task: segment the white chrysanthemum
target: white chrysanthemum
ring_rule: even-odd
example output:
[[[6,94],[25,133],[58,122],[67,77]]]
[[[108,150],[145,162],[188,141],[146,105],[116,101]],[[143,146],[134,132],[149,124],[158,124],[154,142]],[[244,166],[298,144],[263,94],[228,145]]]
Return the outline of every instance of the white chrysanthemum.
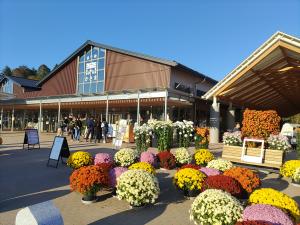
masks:
[[[177,163],[186,164],[190,163],[192,159],[192,157],[186,148],[179,148],[175,150],[175,158]]]
[[[224,171],[229,169],[233,167],[233,165],[230,161],[223,159],[217,159],[213,160],[209,162],[208,163],[206,167],[209,168],[218,169],[216,170]]]
[[[137,150],[136,152],[135,150],[128,148],[125,148],[121,149],[117,152],[116,153],[114,157],[114,160],[118,165],[123,166],[125,167],[130,165],[133,164],[138,156]]]

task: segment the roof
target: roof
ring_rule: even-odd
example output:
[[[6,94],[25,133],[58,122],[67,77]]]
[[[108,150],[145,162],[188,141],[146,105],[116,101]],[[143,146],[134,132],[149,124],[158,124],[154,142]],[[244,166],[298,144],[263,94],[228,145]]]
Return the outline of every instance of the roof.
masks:
[[[6,76],[4,75],[1,80],[1,81],[5,78],[10,79],[21,86],[21,87],[32,88],[36,88],[37,86],[37,82],[38,82],[37,80],[27,79],[22,77],[12,76]]]
[[[255,51],[245,60],[216,85],[205,94],[202,98],[209,99],[216,97],[223,102],[230,102],[237,105],[247,107],[254,109],[274,109],[283,116],[290,116],[300,112],[300,39],[281,32],[277,32]]]
[[[45,77],[36,84],[39,86],[49,79],[49,78],[59,70],[67,63],[75,57],[86,48],[86,47],[91,45],[97,47],[110,50],[116,52],[132,56],[150,61],[156,62],[161,64],[168,65],[172,67],[177,67],[182,69],[187,70],[199,76],[204,79],[208,80],[214,83],[217,83],[217,81],[205,75],[186,66],[175,61],[169,60],[164,59],[144,54],[118,48],[88,40],[83,44],[75,51],[68,57],[64,60],[53,70]]]

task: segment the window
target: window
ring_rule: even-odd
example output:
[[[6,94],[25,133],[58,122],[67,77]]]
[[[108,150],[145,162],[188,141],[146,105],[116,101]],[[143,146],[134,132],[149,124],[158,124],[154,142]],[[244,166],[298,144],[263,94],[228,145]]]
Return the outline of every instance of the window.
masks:
[[[77,80],[78,84],[78,88],[77,92],[80,94],[86,94],[103,93],[104,89],[105,69],[105,53],[106,55],[105,49],[97,48],[99,47],[94,47],[92,46],[89,50],[84,52],[79,58],[78,73],[78,78]]]
[[[1,91],[5,93],[13,94],[13,83],[10,79],[6,79],[6,81],[2,84]]]

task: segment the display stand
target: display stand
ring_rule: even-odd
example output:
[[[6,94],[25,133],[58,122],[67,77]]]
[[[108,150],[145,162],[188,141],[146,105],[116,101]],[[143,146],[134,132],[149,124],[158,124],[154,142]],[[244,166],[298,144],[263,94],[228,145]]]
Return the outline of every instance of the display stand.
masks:
[[[68,140],[64,137],[59,136],[55,136],[52,146],[49,156],[48,163],[47,161],[47,166],[53,167],[57,168],[58,166],[59,159],[61,159],[62,163],[66,163],[63,160],[63,158],[68,158],[70,155],[69,147],[67,141]],[[49,163],[52,161],[56,161],[56,165],[54,166]]]

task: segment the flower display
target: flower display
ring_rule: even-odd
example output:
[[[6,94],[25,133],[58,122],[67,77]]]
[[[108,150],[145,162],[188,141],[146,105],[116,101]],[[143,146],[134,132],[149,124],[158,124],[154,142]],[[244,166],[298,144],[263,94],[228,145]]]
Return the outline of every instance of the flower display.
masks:
[[[238,181],[231,177],[223,175],[214,175],[216,176],[211,176],[207,177],[203,183],[202,188],[202,190],[213,189],[219,189],[225,191],[238,198],[241,198],[243,193],[243,190]]]
[[[286,151],[291,148],[287,137],[283,135],[279,134],[280,135],[274,135],[272,134],[268,137],[267,142],[269,146],[269,149],[276,150]]]
[[[117,197],[121,200],[125,200],[130,203],[130,205],[136,206],[140,206],[145,204],[154,203],[158,196],[160,191],[158,182],[157,178],[152,175],[152,174],[147,172],[143,170],[129,170],[121,174],[122,175],[116,180],[118,180],[116,188]]]
[[[137,158],[137,152],[135,150],[128,148],[125,148],[121,149],[117,152],[116,153],[114,157],[115,163],[120,166],[124,167],[129,166],[134,163]]]
[[[190,213],[190,219],[196,224],[216,224],[229,225],[236,224],[237,220],[241,219],[243,209],[241,205],[237,199],[229,194],[221,190],[212,189],[208,189],[197,196],[191,206]]]
[[[176,172],[173,179],[173,183],[180,189],[185,190],[201,190],[202,186],[202,184],[206,176],[201,172],[198,170],[197,170],[190,168],[183,168],[185,169],[181,169]]]
[[[67,165],[74,169],[77,169],[81,167],[86,166],[93,164],[93,159],[91,155],[87,152],[79,151],[76,152],[71,154],[68,159],[67,161]]]
[[[230,161],[223,159],[217,159],[213,160],[209,162],[208,163],[206,167],[209,168],[218,169],[216,170],[224,171],[229,169],[233,167],[233,165]]]
[[[295,171],[292,177],[293,181],[296,183],[300,183],[300,167],[298,167]]]
[[[104,166],[98,165],[91,165],[89,166],[81,167],[73,172],[70,177],[70,183],[71,191],[75,191],[85,195],[92,195],[96,194],[97,190],[98,192],[102,186],[109,186],[108,168]]]
[[[249,200],[249,202],[253,204],[267,204],[272,205],[285,211],[292,215],[297,222],[300,218],[300,211],[297,202],[287,195],[276,190],[271,188],[263,188],[261,189],[256,190],[250,195]]]
[[[268,222],[272,224],[281,225],[293,225],[293,223],[287,214],[285,213],[281,210],[273,206],[264,204],[257,204],[255,205],[247,206],[244,211],[243,214],[243,220],[253,220],[264,221]]]
[[[117,183],[117,179],[120,175],[128,170],[126,167],[114,167],[116,168],[111,168],[109,172],[110,184],[111,187],[115,187]]]
[[[170,120],[166,121],[158,121],[150,122],[150,126],[153,126],[153,130],[158,140],[158,151],[163,151],[168,150],[171,148],[173,135],[173,130],[172,121],[168,121]],[[148,122],[149,124],[149,121]]]
[[[194,155],[195,161],[197,165],[201,165],[203,166],[207,165],[207,163],[214,159],[214,155],[207,149],[199,149],[198,151],[197,149]]]
[[[193,136],[192,134],[194,130],[193,126],[193,122],[192,121],[188,121],[184,120],[182,121],[178,121],[173,124],[173,125],[177,131],[178,135],[179,147],[184,147],[186,148],[190,146],[190,142]]]
[[[224,175],[231,177],[237,180],[241,185],[245,191],[250,194],[251,193],[257,188],[260,186],[261,182],[259,176],[255,173],[249,169],[240,167],[234,167],[224,172]]]
[[[138,153],[139,152],[147,151],[148,147],[149,149],[151,139],[152,137],[152,131],[151,127],[147,124],[142,124],[144,125],[135,128],[134,131],[134,137]]]
[[[106,153],[99,153],[95,155],[94,164],[95,165],[102,163],[108,163],[112,164],[113,163],[113,159],[110,154]]]
[[[156,163],[156,158],[155,154],[154,154],[150,152],[146,151],[147,152],[142,152],[140,156],[140,161],[142,162],[146,162],[152,165],[153,167]]]
[[[151,164],[144,162],[137,162],[139,163],[135,163],[131,165],[128,169],[132,170],[133,169],[140,169],[148,172],[154,175],[155,175],[156,171],[155,173],[155,169]]]
[[[197,127],[194,139],[195,141],[195,145],[196,149],[200,149],[202,148],[207,149],[209,145],[209,128],[205,127]]]
[[[177,148],[175,151],[175,158],[177,163],[182,164],[187,164],[191,162],[192,158],[190,154],[186,148]]]
[[[181,169],[188,168],[192,168],[198,170],[202,169],[201,168],[200,166],[192,164],[186,164],[181,167],[179,168]]]
[[[280,174],[284,177],[292,177],[296,170],[296,169],[300,167],[300,160],[288,160],[290,161],[286,161],[280,169]]]
[[[269,222],[261,221],[254,221],[250,220],[252,221],[246,221],[238,222],[234,225],[274,225],[270,223]]]
[[[242,144],[242,138],[241,133],[240,131],[236,131],[234,132],[225,132],[223,136],[223,141],[224,145],[233,146],[241,146]]]
[[[199,170],[202,172],[207,176],[211,176],[220,175],[221,173],[219,170],[211,168],[203,167]]]
[[[162,151],[164,152],[159,152],[157,155],[157,157],[159,161],[160,167],[162,168],[169,169],[173,169],[176,165],[175,156],[171,153],[168,151]]]

